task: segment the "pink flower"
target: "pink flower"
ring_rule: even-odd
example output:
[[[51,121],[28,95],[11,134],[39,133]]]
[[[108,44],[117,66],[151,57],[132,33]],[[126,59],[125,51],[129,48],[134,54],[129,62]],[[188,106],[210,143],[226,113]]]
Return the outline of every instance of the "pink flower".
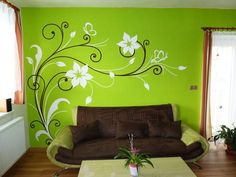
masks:
[[[134,155],[139,153],[140,150],[134,147],[135,148],[131,149],[131,151]]]

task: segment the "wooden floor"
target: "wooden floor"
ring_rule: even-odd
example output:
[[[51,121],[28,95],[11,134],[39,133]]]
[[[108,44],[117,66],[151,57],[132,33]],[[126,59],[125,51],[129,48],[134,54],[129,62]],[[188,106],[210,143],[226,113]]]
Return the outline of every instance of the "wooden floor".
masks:
[[[30,149],[16,164],[8,173],[3,176],[6,177],[52,177],[54,172],[60,169],[49,161],[46,156],[45,149]],[[199,162],[203,169],[199,169],[195,166],[191,164],[188,166],[193,170],[197,177],[236,177],[236,155],[231,155],[227,154],[224,150],[217,150],[211,149],[209,153],[201,160]],[[62,177],[77,177],[79,170],[77,169],[70,169],[59,176]]]

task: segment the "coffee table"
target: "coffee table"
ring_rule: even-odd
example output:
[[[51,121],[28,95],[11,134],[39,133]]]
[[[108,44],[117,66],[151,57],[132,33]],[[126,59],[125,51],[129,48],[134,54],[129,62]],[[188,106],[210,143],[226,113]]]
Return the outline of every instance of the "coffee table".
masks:
[[[148,165],[144,167],[141,168],[140,171],[139,177],[196,177],[196,176],[191,170],[181,157],[171,157],[167,158],[152,158],[151,160],[154,166],[154,168]],[[124,167],[124,160],[86,160],[82,162],[80,170],[78,177],[130,177],[129,169]]]

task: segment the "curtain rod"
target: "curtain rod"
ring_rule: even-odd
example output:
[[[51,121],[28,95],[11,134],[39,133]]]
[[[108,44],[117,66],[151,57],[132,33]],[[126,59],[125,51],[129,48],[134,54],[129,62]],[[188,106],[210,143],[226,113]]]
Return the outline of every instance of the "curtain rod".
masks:
[[[7,5],[17,11],[20,11],[20,9],[6,0],[0,0],[0,2],[7,4]]]
[[[207,31],[236,31],[236,28],[234,27],[229,28],[223,27],[202,27],[202,30]]]

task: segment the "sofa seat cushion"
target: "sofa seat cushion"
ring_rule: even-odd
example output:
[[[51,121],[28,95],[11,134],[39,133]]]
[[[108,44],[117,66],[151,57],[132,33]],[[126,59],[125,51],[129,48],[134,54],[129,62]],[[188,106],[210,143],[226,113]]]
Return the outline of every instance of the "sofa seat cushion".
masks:
[[[75,146],[73,152],[73,158],[80,159],[101,159],[114,158],[118,150],[116,142],[117,141],[113,138],[99,138],[101,139],[88,140],[90,141],[82,142],[80,143]]]
[[[186,147],[186,152],[184,156],[183,157],[184,160],[192,159],[202,154],[203,152],[203,150],[200,142],[195,142],[191,144]]]
[[[97,138],[99,139],[90,140],[81,142],[74,146],[74,150],[70,150],[60,147],[56,156],[56,159],[62,162],[70,164],[80,164],[82,160],[113,159],[117,153],[119,148],[129,148],[130,146],[128,139],[103,138]],[[135,147],[140,150],[141,153],[147,153],[151,157],[165,157],[180,156],[185,159],[189,159],[198,155],[202,153],[203,151],[199,143],[195,143],[188,146],[185,145],[181,140],[158,137],[152,137],[148,138],[143,138],[135,139],[134,144]]]
[[[201,143],[199,142],[195,142],[187,146],[186,151],[188,153],[190,153],[196,150],[201,149]]]
[[[82,161],[82,159],[78,159],[70,158],[66,157],[61,154],[57,153],[55,156],[55,159],[60,162],[67,164],[80,165]]]
[[[72,154],[72,158],[79,159],[100,159],[115,158],[113,157],[117,154],[119,147],[128,148],[130,147],[128,139],[101,138],[103,139],[97,139],[79,143],[75,146]],[[186,151],[186,147],[185,145],[182,141],[174,139],[158,138],[154,137],[156,138],[147,138],[135,139],[134,145],[138,150],[139,148],[140,152],[146,153],[153,157],[172,156],[180,156],[184,155]],[[71,153],[67,153],[67,155],[69,154]]]
[[[134,145],[141,153],[147,153],[150,157],[154,157],[173,156],[183,156],[186,152],[186,145],[180,140],[176,139],[172,139],[157,137],[152,137],[148,138],[136,139],[135,138]],[[129,143],[127,139],[125,140],[120,139],[119,141],[118,139],[116,144],[119,144],[119,147],[125,147],[125,148],[129,147]]]

